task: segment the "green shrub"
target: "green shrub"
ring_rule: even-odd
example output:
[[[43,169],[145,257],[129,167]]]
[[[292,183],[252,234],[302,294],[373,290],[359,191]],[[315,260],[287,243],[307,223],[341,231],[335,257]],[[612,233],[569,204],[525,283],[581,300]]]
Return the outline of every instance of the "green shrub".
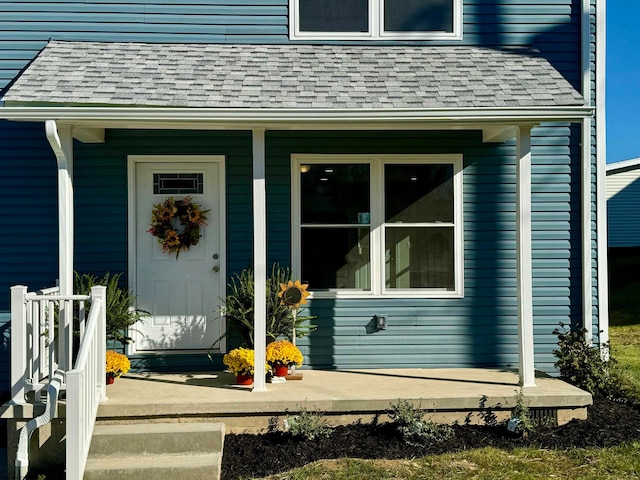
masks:
[[[417,442],[426,443],[435,443],[443,441],[447,439],[453,434],[453,430],[449,425],[439,424],[429,421],[424,420],[424,413],[409,402],[405,400],[399,400],[398,403],[391,405],[391,409],[388,414],[392,421],[396,423],[397,428],[405,441],[412,444]]]
[[[555,329],[553,333],[557,335],[559,348],[553,352],[557,360],[554,364],[558,370],[561,378],[566,381],[593,394],[608,394],[611,388],[611,360],[604,353],[608,353],[608,345],[602,346],[607,351],[603,351],[597,346],[592,346],[586,336],[587,332],[586,328],[572,328],[560,322],[560,329]]]
[[[532,417],[527,402],[526,404],[524,393],[522,388],[516,391],[514,410],[512,409],[510,425],[513,421],[515,426],[515,431],[521,433],[526,436],[529,433],[533,432],[536,426],[536,423]]]
[[[321,412],[312,412],[302,409],[298,414],[286,417],[284,421],[285,430],[291,435],[304,438],[308,440],[313,440],[320,437],[328,436],[331,432],[331,428],[327,423]]]
[[[97,286],[106,286],[106,331],[107,341],[118,342],[123,346],[133,342],[133,338],[128,335],[136,323],[142,321],[143,317],[151,314],[145,311],[135,309],[135,296],[129,289],[119,286],[122,272],[112,276],[109,272],[99,278],[95,275],[74,273],[74,290],[76,294],[89,295],[92,287]]]
[[[273,341],[280,337],[292,340],[294,326],[297,338],[305,336],[317,328],[307,322],[315,316],[303,316],[294,314],[294,310],[282,303],[278,295],[281,283],[287,283],[291,278],[291,270],[274,264],[266,283],[266,306],[267,310],[266,329],[267,342]],[[253,348],[254,340],[254,275],[252,269],[245,269],[232,277],[228,285],[228,293],[222,308],[229,327],[226,336],[235,334],[239,335],[242,346]],[[220,339],[213,344],[215,345]]]

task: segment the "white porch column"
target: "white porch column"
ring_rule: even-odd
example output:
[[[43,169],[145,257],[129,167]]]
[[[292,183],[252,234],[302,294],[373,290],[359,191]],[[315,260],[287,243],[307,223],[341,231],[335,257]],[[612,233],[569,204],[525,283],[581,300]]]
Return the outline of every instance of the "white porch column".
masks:
[[[254,339],[255,369],[253,389],[254,392],[266,391],[265,373],[266,353],[266,280],[267,265],[266,258],[266,193],[265,170],[265,128],[257,128],[252,130],[253,168],[253,208],[254,230],[254,280],[255,284],[254,313]]]
[[[521,386],[526,387],[535,386],[534,357],[533,313],[532,296],[532,236],[531,179],[531,126],[519,126],[517,136],[516,183],[516,223],[518,320],[519,360],[519,371]]]
[[[71,127],[58,127],[54,120],[48,120],[45,125],[47,138],[56,156],[58,168],[58,206],[59,228],[59,286],[61,295],[73,295],[73,252],[74,230],[73,189],[72,179],[73,175],[73,143]],[[60,348],[58,361],[61,369],[66,371],[71,369],[73,337],[72,320],[72,308],[71,303],[61,302],[60,309],[60,315],[64,322],[64,335],[60,335]]]

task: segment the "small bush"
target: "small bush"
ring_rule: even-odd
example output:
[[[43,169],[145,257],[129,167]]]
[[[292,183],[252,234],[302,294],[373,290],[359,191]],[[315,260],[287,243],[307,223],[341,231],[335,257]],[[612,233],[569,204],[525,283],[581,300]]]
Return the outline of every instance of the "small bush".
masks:
[[[453,433],[453,429],[448,425],[437,424],[433,422],[424,420],[424,416],[423,412],[416,408],[409,402],[405,400],[400,400],[397,404],[392,404],[389,416],[397,425],[397,427],[403,438],[409,443],[414,443],[418,442],[427,443],[435,443],[443,441],[449,438]]]
[[[527,403],[526,404],[524,393],[522,387],[521,389],[516,391],[515,401],[515,405],[511,415],[511,422],[515,422],[515,431],[527,436],[526,435],[534,431],[537,425],[533,419]]]
[[[331,428],[327,423],[323,416],[320,412],[312,412],[302,409],[297,415],[287,416],[284,421],[285,431],[294,436],[304,438],[308,440],[313,440],[320,437],[327,436],[331,433]]]
[[[600,394],[609,396],[615,388],[615,383],[612,379],[612,368],[613,360],[608,357],[608,344],[602,345],[603,351],[597,346],[592,346],[586,337],[587,330],[583,328],[571,328],[560,322],[561,329],[555,329],[553,333],[558,336],[558,350],[554,350],[554,356],[558,359],[554,365],[558,370],[562,379],[593,394]]]

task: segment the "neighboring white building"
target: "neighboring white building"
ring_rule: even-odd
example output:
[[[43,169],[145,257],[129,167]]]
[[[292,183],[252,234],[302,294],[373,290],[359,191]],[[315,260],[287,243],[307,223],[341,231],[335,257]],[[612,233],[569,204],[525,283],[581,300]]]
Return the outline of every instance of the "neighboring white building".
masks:
[[[640,157],[610,164],[606,168],[606,190],[608,221],[608,247],[627,247],[640,246]]]

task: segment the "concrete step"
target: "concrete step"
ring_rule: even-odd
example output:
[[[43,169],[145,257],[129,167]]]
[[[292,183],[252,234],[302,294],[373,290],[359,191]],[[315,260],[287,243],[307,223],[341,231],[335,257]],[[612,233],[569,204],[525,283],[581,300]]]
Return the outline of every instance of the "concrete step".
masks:
[[[119,425],[96,425],[90,447],[89,458],[117,457],[139,455],[184,454],[193,453],[222,453],[225,430],[225,424],[219,423],[197,422],[199,423],[155,423]]]
[[[96,425],[92,439],[84,477],[85,480],[141,479],[148,480],[198,480],[202,479],[219,480],[221,475],[221,466],[225,427],[223,423],[200,422],[194,423],[171,423],[156,423],[105,425]]]
[[[130,479],[141,480],[220,480],[221,474],[221,465],[222,453],[199,453],[201,454],[161,455],[142,455],[115,457],[106,457],[95,459],[90,458],[87,463],[84,480],[126,480]]]

